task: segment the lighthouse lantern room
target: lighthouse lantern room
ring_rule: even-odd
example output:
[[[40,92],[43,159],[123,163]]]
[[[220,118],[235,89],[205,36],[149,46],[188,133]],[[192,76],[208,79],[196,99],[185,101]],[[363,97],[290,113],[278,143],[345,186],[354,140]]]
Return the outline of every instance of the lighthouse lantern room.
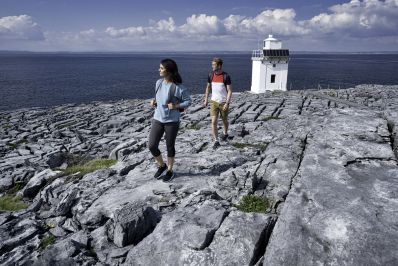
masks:
[[[282,49],[282,43],[271,35],[269,37],[264,40],[262,50],[254,50],[252,54],[252,81],[251,92],[256,93],[263,93],[267,90],[272,90],[270,91],[279,90],[286,91],[288,70],[289,54],[289,49]]]

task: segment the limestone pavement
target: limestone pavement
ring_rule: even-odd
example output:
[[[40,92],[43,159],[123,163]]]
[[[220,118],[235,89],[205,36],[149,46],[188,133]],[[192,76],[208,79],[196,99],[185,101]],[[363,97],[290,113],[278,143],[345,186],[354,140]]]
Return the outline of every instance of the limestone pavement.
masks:
[[[295,91],[260,94],[234,93],[230,113],[230,136],[215,152],[211,146],[209,109],[202,107],[202,95],[193,95],[193,105],[183,114],[176,146],[175,178],[169,182],[153,179],[156,167],[146,146],[153,111],[145,100],[128,100],[53,107],[24,109],[0,113],[0,195],[6,195],[13,191],[29,205],[24,211],[0,211],[0,264],[5,265],[299,265],[398,265],[398,167],[397,162],[398,86],[362,85],[348,90]],[[63,170],[78,160],[89,160],[96,158],[110,158],[118,161],[114,166],[85,174],[63,174]],[[245,195],[256,195],[270,203],[264,213],[249,213],[235,207]],[[43,248],[43,240],[50,238],[52,244]],[[161,149],[165,157],[165,143],[161,142]]]

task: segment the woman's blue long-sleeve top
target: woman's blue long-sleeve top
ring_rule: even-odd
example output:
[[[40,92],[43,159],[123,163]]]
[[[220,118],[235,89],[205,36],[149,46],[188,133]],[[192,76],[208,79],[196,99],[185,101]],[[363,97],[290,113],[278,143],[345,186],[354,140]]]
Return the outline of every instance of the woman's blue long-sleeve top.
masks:
[[[156,94],[156,102],[157,104],[154,115],[154,119],[160,121],[161,123],[178,122],[180,121],[180,111],[177,109],[169,109],[168,104],[170,100],[170,92],[172,83],[164,83],[162,78],[156,82],[155,91],[156,93],[156,88],[159,88]],[[191,105],[192,101],[186,87],[181,84],[177,84],[174,95],[171,100],[175,105],[177,100],[181,108],[186,108]]]

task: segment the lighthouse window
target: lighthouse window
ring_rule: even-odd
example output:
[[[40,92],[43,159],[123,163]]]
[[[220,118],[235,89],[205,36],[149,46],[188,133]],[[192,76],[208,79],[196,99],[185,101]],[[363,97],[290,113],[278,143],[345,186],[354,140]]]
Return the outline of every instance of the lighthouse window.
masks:
[[[274,69],[276,66],[276,64],[273,64]]]
[[[275,83],[275,80],[276,76],[277,75],[273,74],[271,76],[271,83]]]

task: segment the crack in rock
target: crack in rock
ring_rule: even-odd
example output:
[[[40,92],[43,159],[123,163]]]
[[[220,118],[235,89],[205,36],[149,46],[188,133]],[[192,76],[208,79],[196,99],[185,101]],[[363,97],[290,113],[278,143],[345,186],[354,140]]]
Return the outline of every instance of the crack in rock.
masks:
[[[389,136],[390,140],[391,147],[394,154],[397,160],[398,160],[398,142],[397,138],[398,138],[396,131],[396,127],[394,123],[391,121],[387,121],[387,124],[388,130],[390,134]]]

